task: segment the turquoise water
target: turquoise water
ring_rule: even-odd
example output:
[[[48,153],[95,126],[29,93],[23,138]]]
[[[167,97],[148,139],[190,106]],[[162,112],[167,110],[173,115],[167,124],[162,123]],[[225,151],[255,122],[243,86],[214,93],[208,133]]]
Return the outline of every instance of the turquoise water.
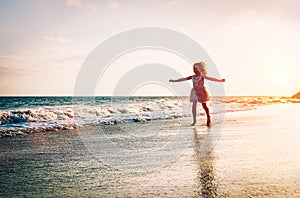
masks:
[[[48,96],[50,97],[45,97],[43,96],[39,97],[33,96],[35,97],[0,97],[0,110],[6,110],[24,108],[31,108],[49,106],[53,106],[76,105],[88,105],[86,104],[92,105],[96,105],[105,104],[113,102],[132,101],[142,101],[160,98],[169,98],[167,97],[114,97],[106,96],[84,97],[74,97],[68,96],[54,97]]]

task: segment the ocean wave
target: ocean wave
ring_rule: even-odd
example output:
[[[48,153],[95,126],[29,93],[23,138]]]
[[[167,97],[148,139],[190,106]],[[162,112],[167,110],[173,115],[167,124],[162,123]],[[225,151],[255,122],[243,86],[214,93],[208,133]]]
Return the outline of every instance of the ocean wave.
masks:
[[[0,125],[0,134],[2,137],[7,136],[11,136],[20,134],[38,132],[51,131],[70,130],[86,126],[114,125],[115,124],[134,122],[145,122],[153,120],[170,119],[174,119],[189,116],[189,113],[185,113],[181,111],[170,111],[166,112],[154,112],[150,113],[150,112],[131,114],[114,114],[105,116],[93,117],[75,117],[71,118],[67,115],[64,115],[66,119],[58,120],[59,119],[54,120],[32,121],[27,120],[18,118],[17,121],[25,121],[23,122],[6,124],[4,125]]]
[[[128,122],[143,122],[152,120],[167,119],[171,119],[188,116],[189,112],[183,113],[184,107],[187,105],[175,100],[165,100],[161,99],[154,102],[143,102],[125,104],[127,103],[106,104],[96,106],[92,105],[79,105],[65,106],[43,107],[27,109],[9,110],[0,110],[0,135],[1,137],[27,133],[48,131],[69,130],[90,125],[109,125]]]

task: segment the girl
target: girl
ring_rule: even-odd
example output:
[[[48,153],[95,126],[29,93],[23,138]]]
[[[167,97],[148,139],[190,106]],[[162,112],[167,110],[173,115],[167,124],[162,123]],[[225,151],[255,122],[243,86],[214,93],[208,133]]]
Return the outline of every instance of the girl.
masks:
[[[193,122],[191,126],[194,126],[196,123],[196,112],[197,102],[200,102],[206,113],[207,117],[207,125],[209,128],[210,124],[210,117],[209,110],[206,104],[206,102],[210,99],[209,95],[204,86],[204,79],[213,81],[218,82],[225,82],[225,79],[218,79],[210,77],[207,76],[207,70],[206,65],[203,61],[199,63],[194,63],[193,68],[195,75],[184,78],[182,78],[175,80],[169,80],[169,82],[179,82],[187,80],[192,80],[193,82],[193,87],[191,91],[190,97],[190,101],[193,102],[192,111],[193,118]]]

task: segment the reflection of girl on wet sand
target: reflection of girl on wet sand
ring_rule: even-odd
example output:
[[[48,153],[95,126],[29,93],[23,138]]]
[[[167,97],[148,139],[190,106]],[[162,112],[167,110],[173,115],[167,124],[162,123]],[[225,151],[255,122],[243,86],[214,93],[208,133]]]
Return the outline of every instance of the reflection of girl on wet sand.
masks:
[[[196,129],[194,129],[194,149],[198,167],[197,178],[200,190],[199,195],[201,197],[218,197],[217,191],[218,185],[216,182],[215,178],[214,165],[214,157],[213,157],[210,149],[212,149],[211,145],[206,145],[205,142],[210,140],[207,136],[209,133],[210,128],[208,128],[207,131],[201,131],[203,132],[199,135]]]
[[[169,82],[179,82],[187,80],[192,80],[193,82],[193,88],[191,91],[190,97],[190,101],[193,102],[192,110],[193,120],[192,126],[196,125],[196,117],[197,113],[196,112],[197,102],[200,102],[206,113],[207,117],[207,125],[209,128],[210,124],[210,117],[209,110],[206,104],[206,103],[210,98],[208,93],[204,85],[204,79],[213,81],[218,82],[225,82],[225,79],[218,79],[210,77],[207,76],[207,70],[206,65],[203,61],[199,63],[194,63],[193,68],[195,75],[184,78],[182,78],[175,80],[169,80]]]

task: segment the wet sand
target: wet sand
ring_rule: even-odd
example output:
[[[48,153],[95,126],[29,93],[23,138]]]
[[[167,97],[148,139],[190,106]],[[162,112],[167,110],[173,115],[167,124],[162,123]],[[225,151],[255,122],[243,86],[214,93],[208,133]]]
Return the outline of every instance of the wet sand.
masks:
[[[299,144],[300,134],[300,124],[297,115],[300,110],[300,104],[293,104],[289,105],[274,105],[261,107],[253,111],[239,112],[227,114],[224,127],[221,134],[218,134],[218,141],[212,145],[213,149],[209,152],[204,152],[203,144],[207,144],[207,138],[215,139],[216,137],[208,135],[213,131],[215,126],[208,129],[203,126],[192,127],[187,129],[187,136],[193,134],[191,146],[185,152],[175,163],[161,169],[157,172],[139,176],[137,175],[126,180],[131,187],[126,189],[123,193],[129,196],[158,196],[181,197],[300,197],[300,148]]]
[[[223,194],[230,197],[300,197],[300,147],[299,143],[300,135],[300,124],[299,120],[300,104],[285,104],[283,105],[274,105],[261,107],[257,110],[227,114],[224,130],[213,152],[215,157],[214,163],[214,167],[217,180],[219,194]]]
[[[51,196],[58,197],[73,196],[120,197],[260,197],[300,197],[300,148],[299,144],[300,134],[300,123],[297,115],[300,111],[300,104],[286,104],[259,107],[255,110],[231,113],[226,114],[225,123],[220,134],[217,130],[221,127],[219,118],[214,115],[212,119],[212,128],[204,127],[205,121],[202,117],[196,127],[189,126],[191,118],[169,121],[162,126],[162,130],[156,134],[156,138],[144,138],[145,133],[152,131],[148,125],[140,125],[144,130],[142,135],[129,139],[123,140],[126,134],[120,133],[112,126],[106,138],[117,144],[143,150],[147,147],[162,145],[167,142],[175,141],[178,149],[160,150],[148,159],[146,155],[144,161],[135,161],[131,155],[123,156],[125,161],[108,161],[113,164],[105,164],[105,159],[99,160],[91,151],[96,152],[98,147],[89,148],[86,143],[91,143],[99,133],[93,128],[84,128],[80,131],[70,131],[39,133],[0,139],[0,163],[1,189],[0,196]],[[112,153],[104,152],[101,157],[111,158],[115,157]],[[175,140],[169,139],[176,133],[181,135]],[[137,169],[127,169],[131,163]],[[152,158],[155,162],[155,166],[150,166]],[[170,157],[170,161],[163,160]],[[150,149],[149,153],[156,151]],[[131,145],[133,139],[135,144]]]

